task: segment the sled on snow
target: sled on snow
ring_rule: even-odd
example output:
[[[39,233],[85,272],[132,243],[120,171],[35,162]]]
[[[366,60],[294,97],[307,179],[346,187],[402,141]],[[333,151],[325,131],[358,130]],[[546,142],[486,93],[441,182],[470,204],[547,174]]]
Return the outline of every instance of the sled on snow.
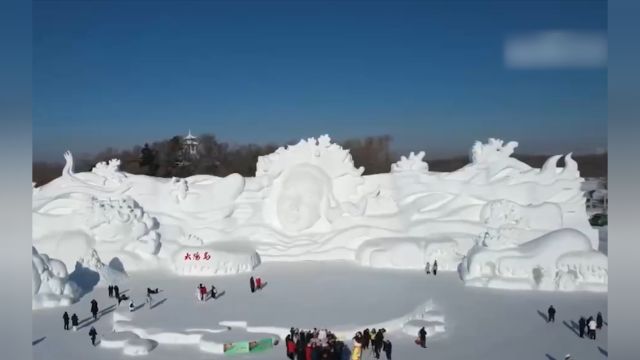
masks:
[[[256,353],[260,353],[269,350],[273,348],[274,343],[272,338],[266,338],[255,341],[242,341],[224,344],[224,355],[234,355]]]

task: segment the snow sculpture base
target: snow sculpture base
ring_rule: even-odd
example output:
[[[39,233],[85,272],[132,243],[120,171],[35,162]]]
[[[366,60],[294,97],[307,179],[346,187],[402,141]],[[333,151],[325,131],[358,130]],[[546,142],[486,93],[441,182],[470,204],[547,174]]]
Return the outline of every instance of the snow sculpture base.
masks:
[[[256,251],[239,244],[230,243],[228,244],[218,244],[208,247],[186,247],[174,254],[172,258],[173,267],[173,271],[177,274],[188,276],[201,276],[224,275],[243,273],[250,272],[260,264],[260,257]],[[185,259],[186,254],[193,254],[197,252],[201,256],[206,252],[212,258],[208,259],[202,258],[198,260],[192,259]]]

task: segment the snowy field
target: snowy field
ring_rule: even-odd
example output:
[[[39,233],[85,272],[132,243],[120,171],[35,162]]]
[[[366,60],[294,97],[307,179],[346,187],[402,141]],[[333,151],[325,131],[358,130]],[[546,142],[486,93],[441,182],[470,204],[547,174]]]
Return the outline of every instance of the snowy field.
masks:
[[[563,359],[568,352],[577,360],[607,358],[607,326],[600,330],[596,341],[578,338],[575,327],[580,316],[595,316],[600,310],[607,322],[607,293],[507,291],[494,289],[466,287],[455,272],[440,273],[437,277],[425,275],[422,271],[369,269],[344,262],[301,262],[297,263],[265,263],[254,273],[267,281],[267,287],[255,294],[250,294],[247,274],[218,277],[184,277],[156,272],[134,273],[123,288],[138,304],[143,305],[147,286],[164,290],[153,298],[159,304],[151,310],[145,306],[134,312],[131,321],[135,326],[154,333],[217,330],[221,321],[247,321],[250,326],[266,326],[339,329],[360,328],[403,316],[429,300],[436,311],[443,315],[446,332],[427,338],[428,348],[422,349],[413,344],[413,338],[399,330],[389,331],[387,336],[394,344],[393,359]],[[33,313],[33,359],[130,359],[119,349],[92,348],[88,334],[90,326],[96,326],[100,337],[112,331],[114,314],[125,310],[126,305],[114,312],[115,299],[108,299],[106,288],[97,288],[72,306],[40,310]],[[225,356],[201,352],[196,345],[176,345],[160,343],[148,356],[154,359],[211,359]],[[101,310],[105,312],[96,323],[81,322],[78,333],[64,331],[61,316],[64,311],[76,312],[81,320],[90,318],[89,308],[92,297],[97,300]],[[202,303],[195,299],[195,287],[201,282],[210,288],[212,280],[222,297]],[[245,334],[238,329],[229,333],[207,334],[217,341],[256,340],[267,334]],[[280,343],[269,352],[239,358],[284,359],[285,354],[284,344]],[[550,303],[557,308],[556,323],[547,324],[543,318]],[[371,353],[363,358],[373,358]]]

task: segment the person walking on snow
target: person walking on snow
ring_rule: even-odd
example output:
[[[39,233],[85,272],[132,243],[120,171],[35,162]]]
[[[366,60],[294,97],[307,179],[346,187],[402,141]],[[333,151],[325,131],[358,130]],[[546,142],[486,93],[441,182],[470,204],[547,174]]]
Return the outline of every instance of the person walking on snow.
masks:
[[[553,306],[552,304],[548,309],[548,313],[547,322],[555,322],[555,318],[556,310]]]
[[[97,302],[94,298],[91,302],[91,312],[93,316],[94,320],[97,320],[98,306]]]
[[[361,346],[362,350],[364,350],[368,349],[370,341],[370,332],[368,328],[364,330],[362,334],[362,339]]]
[[[69,316],[67,312],[65,311],[62,317],[63,318],[64,326],[64,330],[69,330]]]
[[[113,288],[113,291],[116,298],[119,298],[120,296],[119,288],[116,284]]]
[[[596,338],[596,332],[597,324],[595,320],[591,319],[588,323],[589,331],[589,338],[595,340]]]
[[[291,335],[287,335],[285,342],[286,343],[286,347],[287,357],[292,360],[294,359],[295,355],[295,344]]]
[[[129,311],[132,312],[135,310],[135,305],[133,300],[132,299],[129,303]]]
[[[438,265],[437,260],[434,260],[433,267],[433,273],[435,277],[437,275]]]
[[[384,329],[379,329],[379,330],[375,335],[373,341],[373,347],[376,358],[377,359],[381,358],[380,357],[380,353],[384,344],[384,337],[383,332],[384,334]]]
[[[351,355],[351,360],[361,360],[362,350],[362,344],[358,341],[362,339],[357,335],[354,337],[354,341],[353,348]]]
[[[113,287],[114,286],[110,285],[108,287],[108,294],[109,298],[112,298],[113,296]]]
[[[385,352],[386,358],[387,360],[391,360],[392,349],[392,345],[390,341],[388,340],[384,341],[383,350]]]
[[[79,322],[77,315],[74,313],[71,318],[72,327],[73,331],[77,331],[78,322]]]
[[[211,285],[211,289],[210,294],[211,298],[215,300],[216,298],[217,291],[214,285]]]
[[[430,268],[430,263],[428,262],[426,262],[426,264],[425,268],[426,274],[430,274],[431,273]]]
[[[261,290],[262,286],[262,281],[260,277],[257,277],[256,280],[256,289]]]
[[[582,316],[579,320],[579,336],[582,338],[584,338],[585,331],[586,325],[586,319],[583,317]]]
[[[89,332],[89,335],[91,339],[92,345],[94,346],[96,345],[95,341],[96,339],[97,333],[96,329],[92,326]]]
[[[256,292],[255,291],[255,283],[254,278],[252,275],[250,278],[250,288],[252,293]]]
[[[149,306],[149,309],[151,309],[152,305],[152,300],[153,300],[150,294],[148,293],[146,296],[146,301]]]
[[[426,337],[427,333],[424,327],[422,327],[419,331],[419,345],[424,348],[426,348]]]
[[[601,313],[602,312],[598,312],[596,319],[596,326],[598,330],[602,329],[603,325],[603,317]]]

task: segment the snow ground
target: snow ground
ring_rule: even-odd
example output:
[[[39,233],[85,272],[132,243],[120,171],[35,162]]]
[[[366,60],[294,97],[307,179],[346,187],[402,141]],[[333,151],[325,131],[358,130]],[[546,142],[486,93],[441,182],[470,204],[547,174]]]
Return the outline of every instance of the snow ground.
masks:
[[[600,310],[607,322],[607,293],[570,293],[527,291],[505,291],[493,289],[466,287],[456,273],[448,272],[428,277],[422,271],[371,269],[344,262],[301,262],[297,263],[264,263],[253,273],[268,282],[262,293],[250,294],[248,287],[248,274],[217,277],[185,277],[155,272],[133,273],[127,285],[123,286],[139,305],[143,305],[147,286],[165,290],[153,297],[155,302],[166,300],[150,311],[146,306],[133,313],[133,323],[150,330],[183,331],[187,329],[219,329],[219,321],[247,321],[252,326],[272,326],[310,328],[364,326],[400,317],[429,300],[444,314],[446,333],[427,339],[428,349],[422,349],[413,344],[413,338],[399,331],[391,332],[387,336],[393,343],[393,359],[417,359],[427,357],[433,359],[562,359],[569,352],[575,360],[602,359],[607,357],[607,327],[598,333],[598,340],[579,339],[572,325],[581,316],[595,315]],[[111,333],[114,300],[108,298],[106,288],[96,288],[94,292],[86,295],[77,303],[67,307],[33,311],[33,358],[50,360],[103,359],[129,359],[120,349],[92,348],[88,334],[90,326],[95,326],[99,334]],[[158,360],[186,358],[190,360],[220,358],[225,356],[201,352],[197,346],[159,344],[148,356]],[[78,333],[63,331],[62,312],[77,313],[81,321],[90,317],[89,308],[92,297],[97,300],[101,309],[108,312],[94,324],[81,323]],[[218,299],[199,304],[195,297],[195,287],[201,282],[208,287],[213,283],[224,295]],[[262,354],[237,356],[241,358],[285,359],[284,345],[280,343],[274,350]],[[255,340],[264,336],[258,334],[240,334],[235,330],[227,335],[216,334],[221,340]],[[556,323],[547,324],[543,318],[550,303],[557,308]],[[364,359],[373,359],[372,354],[365,354]]]

